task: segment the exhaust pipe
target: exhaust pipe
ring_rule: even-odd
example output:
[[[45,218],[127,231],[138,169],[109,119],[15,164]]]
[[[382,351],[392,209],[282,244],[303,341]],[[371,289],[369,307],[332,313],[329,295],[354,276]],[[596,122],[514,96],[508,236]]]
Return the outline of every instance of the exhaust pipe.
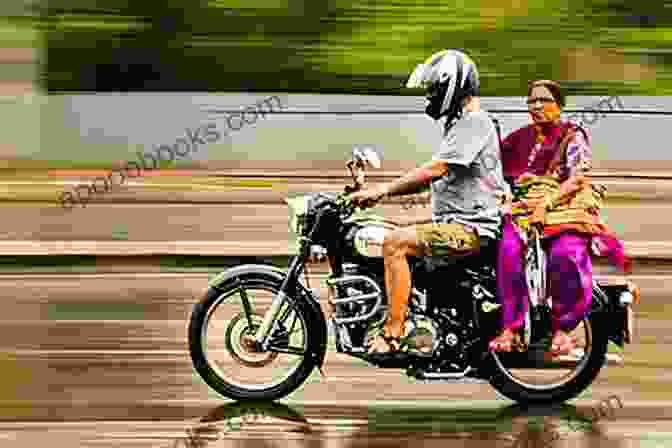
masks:
[[[418,372],[416,378],[423,380],[432,380],[455,379],[461,379],[465,377],[469,373],[472,371],[472,367],[467,367],[463,372],[447,373],[426,372],[422,371]]]

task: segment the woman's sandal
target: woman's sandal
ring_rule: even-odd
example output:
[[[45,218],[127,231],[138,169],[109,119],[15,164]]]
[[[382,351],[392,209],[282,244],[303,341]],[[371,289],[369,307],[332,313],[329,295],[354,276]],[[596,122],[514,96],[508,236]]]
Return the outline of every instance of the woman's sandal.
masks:
[[[576,339],[566,333],[562,332],[557,332],[552,341],[551,352],[553,356],[567,355],[571,353],[576,347]]]
[[[511,352],[515,350],[519,350],[521,348],[521,344],[520,337],[510,329],[504,329],[501,334],[494,339],[489,343],[489,351],[493,352]]]

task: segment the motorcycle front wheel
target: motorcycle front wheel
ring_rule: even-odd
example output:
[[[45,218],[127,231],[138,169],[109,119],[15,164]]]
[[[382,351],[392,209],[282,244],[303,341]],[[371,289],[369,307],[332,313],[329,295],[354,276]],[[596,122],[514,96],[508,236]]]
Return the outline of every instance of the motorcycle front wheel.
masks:
[[[307,308],[296,301],[286,299],[280,310],[277,328],[270,338],[270,348],[264,352],[258,352],[249,342],[250,338],[262,324],[266,311],[281,287],[281,279],[262,272],[233,277],[218,287],[210,287],[203,298],[194,306],[189,325],[189,349],[194,367],[204,381],[213,389],[224,396],[238,401],[257,400],[275,400],[286,396],[300,386],[309,376],[317,364],[314,354],[320,349],[310,335],[315,333]]]

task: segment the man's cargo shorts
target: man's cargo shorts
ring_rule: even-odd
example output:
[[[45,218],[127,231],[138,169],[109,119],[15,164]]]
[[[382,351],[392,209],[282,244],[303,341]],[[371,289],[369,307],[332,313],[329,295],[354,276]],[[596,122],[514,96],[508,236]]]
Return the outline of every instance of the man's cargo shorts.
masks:
[[[415,227],[421,251],[424,250],[423,256],[468,256],[479,252],[481,248],[481,242],[478,232],[474,229],[465,225],[457,223],[428,223],[416,225]]]

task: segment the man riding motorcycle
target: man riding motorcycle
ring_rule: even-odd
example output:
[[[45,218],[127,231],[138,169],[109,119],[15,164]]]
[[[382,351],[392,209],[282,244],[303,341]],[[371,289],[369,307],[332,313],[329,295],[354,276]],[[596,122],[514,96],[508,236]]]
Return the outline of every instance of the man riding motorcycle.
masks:
[[[354,204],[363,207],[373,206],[385,197],[414,193],[431,184],[432,202],[432,222],[399,229],[385,237],[383,248],[386,289],[390,312],[386,321],[369,342],[369,355],[386,354],[399,351],[406,346],[410,331],[405,324],[411,285],[410,271],[406,256],[451,256],[460,257],[474,254],[487,244],[494,244],[499,237],[501,217],[498,201],[501,193],[510,194],[510,189],[503,176],[498,135],[493,122],[487,113],[480,108],[480,84],[476,64],[465,53],[455,50],[443,50],[432,55],[412,73],[406,84],[406,88],[424,88],[427,100],[426,114],[437,121],[445,117],[442,142],[430,161],[393,182],[355,193],[351,197]]]

